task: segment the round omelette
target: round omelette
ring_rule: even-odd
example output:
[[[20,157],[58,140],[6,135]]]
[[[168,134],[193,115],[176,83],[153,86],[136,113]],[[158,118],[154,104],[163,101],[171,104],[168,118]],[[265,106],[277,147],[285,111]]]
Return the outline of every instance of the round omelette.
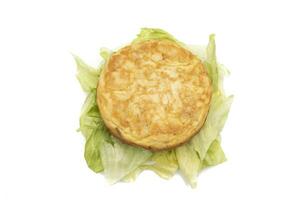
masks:
[[[111,55],[101,72],[97,89],[97,102],[102,117],[106,125],[112,134],[124,142],[132,145],[139,146],[154,151],[168,149],[176,147],[186,142],[193,136],[198,133],[205,121],[209,109],[212,91],[211,82],[204,67],[199,58],[186,49],[174,42],[167,40],[149,40],[144,42],[134,43],[119,50]]]

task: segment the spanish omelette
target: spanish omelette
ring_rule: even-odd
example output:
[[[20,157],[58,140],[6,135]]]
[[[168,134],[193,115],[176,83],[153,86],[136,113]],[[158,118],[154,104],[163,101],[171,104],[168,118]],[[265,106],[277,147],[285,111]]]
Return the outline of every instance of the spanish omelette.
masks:
[[[211,82],[204,66],[200,59],[189,51],[173,41],[165,40],[155,40],[150,40],[132,44],[124,47],[112,54],[106,63],[101,72],[97,89],[97,102],[102,117],[106,125],[112,134],[124,142],[133,145],[142,147],[154,151],[169,149],[176,147],[186,142],[193,136],[198,133],[205,121],[209,108],[212,92]]]

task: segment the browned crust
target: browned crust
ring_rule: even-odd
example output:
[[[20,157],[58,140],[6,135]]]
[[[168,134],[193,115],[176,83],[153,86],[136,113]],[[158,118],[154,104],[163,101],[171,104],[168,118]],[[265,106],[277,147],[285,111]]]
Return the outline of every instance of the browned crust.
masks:
[[[205,119],[202,125],[198,130],[194,132],[194,134],[187,138],[183,141],[179,143],[172,146],[166,146],[163,148],[155,148],[150,146],[146,146],[138,145],[130,141],[123,137],[119,134],[119,130],[117,128],[116,131],[111,131],[109,128],[110,133],[114,136],[120,140],[124,143],[129,145],[137,147],[141,147],[145,149],[149,150],[153,152],[163,151],[166,150],[170,150],[178,147],[182,145],[183,145],[188,142],[196,135],[197,135],[205,122],[208,114],[208,112],[205,117]]]
[[[162,41],[152,40],[128,46],[127,46],[114,53],[108,61],[101,73],[97,90],[97,103],[105,124],[113,135],[125,143],[131,145],[145,148],[153,151],[157,151],[171,149],[179,146],[189,141],[193,136],[197,134],[205,122],[208,112],[211,99],[211,84],[203,65],[199,59],[190,52],[174,43],[169,41]],[[132,55],[137,52],[139,52],[144,56],[145,52],[151,52],[149,56],[153,56],[159,63],[162,58],[155,53],[160,52],[161,46],[165,48],[170,48],[166,51],[175,51],[174,55],[163,55],[164,59],[169,59],[168,63],[174,64],[182,63],[193,69],[195,74],[201,76],[198,81],[195,79],[195,75],[191,74],[190,76],[196,80],[204,90],[205,92],[199,93],[205,96],[202,101],[199,95],[186,104],[186,105],[198,103],[205,105],[190,108],[195,108],[195,113],[201,114],[190,119],[190,126],[181,126],[175,123],[173,128],[169,123],[168,118],[166,118],[166,123],[161,125],[164,126],[167,124],[173,132],[170,132],[169,136],[175,140],[168,143],[162,143],[159,141],[160,133],[148,131],[144,131],[145,134],[149,134],[144,137],[140,136],[138,130],[143,130],[143,127],[140,129],[133,127],[132,132],[136,131],[135,135],[128,131],[128,127],[124,126],[124,119],[127,124],[134,123],[119,115],[121,111],[114,111],[113,106],[118,106],[123,107],[129,113],[134,110],[129,109],[128,102],[125,104],[127,92],[133,92],[127,88],[132,87],[132,82],[126,83],[128,87],[125,87],[121,81],[125,81],[130,78],[131,73],[136,76],[136,68],[142,66],[141,60],[137,63],[130,63],[128,68],[133,68],[129,74],[126,70],[124,73],[129,76],[112,80],[112,74],[116,71],[122,71],[122,68],[126,66],[125,61],[132,59]],[[120,98],[124,98],[125,100],[116,100],[110,97],[113,91],[122,91]],[[172,80],[170,84],[174,84],[177,80],[172,78],[173,69],[169,72]],[[185,78],[189,78],[187,74],[176,72],[179,76],[181,75]],[[185,108],[181,108],[181,111],[177,113],[178,118],[181,118],[180,112],[184,112]],[[148,62],[149,58],[142,57],[142,62]],[[178,90],[183,94],[183,98],[188,96],[184,96],[185,89]],[[194,110],[187,112],[187,115],[193,115]],[[151,107],[146,113],[156,109]],[[149,145],[147,142],[147,137],[151,139]],[[117,76],[123,76],[122,72],[120,72]],[[152,69],[150,65],[151,70],[157,69],[155,65]],[[186,134],[182,133],[181,135],[179,132],[186,131]],[[146,92],[146,97],[150,96],[150,94]],[[158,137],[158,144],[154,143]],[[179,71],[181,68],[175,65]],[[121,97],[124,93],[126,97]],[[168,138],[163,138],[163,140],[168,140]],[[168,82],[165,78],[163,81]],[[138,102],[144,102],[142,101],[135,100]],[[110,100],[106,100],[109,96]],[[152,129],[156,131],[160,129]],[[156,101],[157,105],[156,106],[160,105]],[[177,138],[176,132],[178,133],[178,137]],[[183,82],[179,84],[186,84]],[[162,101],[160,97],[160,104]],[[140,56],[138,54],[134,56]],[[196,70],[193,68],[199,68]],[[121,84],[115,84],[119,82]],[[115,105],[109,105],[110,103]],[[172,107],[174,105],[170,103]],[[197,123],[195,126],[195,120]],[[139,141],[146,140],[143,142]],[[146,68],[146,73],[148,73]],[[114,115],[118,117],[113,117]]]

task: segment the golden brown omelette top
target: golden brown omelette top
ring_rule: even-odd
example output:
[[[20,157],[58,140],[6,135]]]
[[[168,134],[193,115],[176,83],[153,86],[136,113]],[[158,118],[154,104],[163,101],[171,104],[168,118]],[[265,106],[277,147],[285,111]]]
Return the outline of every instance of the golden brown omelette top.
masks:
[[[112,134],[127,143],[143,147],[152,150],[160,150],[172,148],[184,143],[197,133],[202,126],[208,113],[211,96],[211,85],[210,80],[204,67],[200,60],[189,51],[175,43],[167,40],[150,40],[127,46],[112,54],[101,73],[97,90],[97,101],[101,114],[106,125]]]

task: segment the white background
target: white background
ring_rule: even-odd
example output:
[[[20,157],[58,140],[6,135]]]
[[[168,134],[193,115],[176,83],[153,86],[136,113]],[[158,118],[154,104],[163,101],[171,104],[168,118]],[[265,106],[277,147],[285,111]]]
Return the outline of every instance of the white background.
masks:
[[[300,13],[300,7],[296,1],[253,1],[211,1],[168,1],[158,0],[144,1],[116,0],[94,1],[23,1],[0,1],[0,192],[0,199],[186,199],[300,199],[300,114],[300,60]],[[194,189],[186,186],[179,175],[168,181],[162,179],[151,172],[144,173],[133,183],[121,183],[111,186],[107,184],[101,174],[95,174],[87,167],[83,156],[84,138],[75,131],[78,127],[78,119],[84,96],[75,77],[76,67],[70,52],[78,54],[91,65],[96,66],[100,60],[99,53],[100,47],[116,48],[131,41],[142,27],[158,27],[167,30],[180,40],[189,44],[206,44],[210,33],[216,34],[218,60],[230,69],[232,75],[225,80],[228,93],[233,93],[235,97],[229,119],[223,132],[223,147],[227,155],[228,162],[205,171],[198,176],[198,188]]]

